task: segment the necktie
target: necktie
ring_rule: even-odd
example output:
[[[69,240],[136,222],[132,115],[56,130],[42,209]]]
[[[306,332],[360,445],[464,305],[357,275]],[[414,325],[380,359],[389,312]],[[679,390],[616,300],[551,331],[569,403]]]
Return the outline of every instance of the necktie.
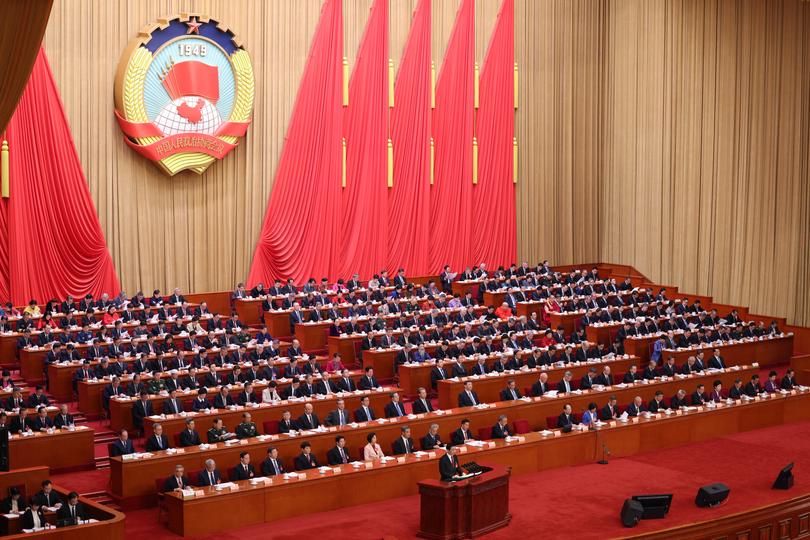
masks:
[[[162,441],[160,436],[155,435],[157,442],[159,448],[162,448]]]
[[[367,420],[372,420],[370,412],[368,408],[364,406],[364,410]]]
[[[426,401],[427,400],[422,399],[422,401],[425,411],[428,411],[429,409],[429,407]]]
[[[345,423],[344,417],[344,413],[343,411],[339,411],[339,419],[340,425],[344,425]]]
[[[177,483],[178,483],[178,487],[182,488],[183,486],[183,484],[182,477],[179,477]]]
[[[75,522],[76,517],[75,510],[75,506],[71,505],[70,507],[71,515],[72,518]]]
[[[475,405],[476,403],[471,391],[470,393],[468,390],[468,395],[472,404]]]
[[[212,487],[215,483],[214,474],[213,472],[209,472],[209,477],[210,485],[212,485]]]
[[[511,392],[513,400],[516,400],[517,398],[516,392],[513,390],[511,390]]]
[[[311,428],[313,425],[312,419],[311,415],[308,414],[307,417],[308,423]]]
[[[275,459],[270,460],[272,461],[273,467],[276,475],[279,474],[279,470]]]
[[[347,462],[344,450],[343,448],[339,448],[340,453],[344,464]]]

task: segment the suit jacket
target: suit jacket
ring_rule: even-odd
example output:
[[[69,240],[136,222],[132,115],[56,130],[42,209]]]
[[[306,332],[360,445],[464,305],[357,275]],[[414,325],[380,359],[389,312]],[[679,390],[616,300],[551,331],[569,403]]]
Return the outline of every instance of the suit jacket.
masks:
[[[229,406],[234,404],[232,396],[228,394],[223,398],[222,394],[218,394],[214,399],[214,407],[218,409],[221,408],[225,408]]]
[[[569,415],[563,412],[559,416],[557,422],[557,427],[561,428],[567,425],[573,425],[573,415]]]
[[[247,470],[245,470],[245,465],[240,463],[234,467],[233,474],[233,480],[247,480],[255,476],[255,472],[253,464],[247,464]]]
[[[422,451],[428,451],[434,449],[437,445],[441,446],[443,445],[439,436],[438,433],[434,436],[429,433],[420,439]]]
[[[687,402],[685,398],[683,399],[680,398],[676,395],[671,398],[670,403],[670,408],[674,409],[678,409],[678,408],[687,406]]]
[[[46,416],[42,418],[37,415],[32,421],[32,427],[33,431],[40,431],[44,429],[48,429],[53,427],[53,422],[50,417]]]
[[[327,452],[327,460],[328,464],[332,466],[345,464],[351,462],[351,458],[349,455],[348,448],[344,447],[343,449],[343,456],[341,455],[340,450],[336,445]]]
[[[345,378],[341,378],[337,379],[337,386],[339,390],[346,391],[353,391],[357,389],[354,381],[349,377]]]
[[[215,469],[212,473],[214,477],[214,482],[212,483],[207,470],[204,469],[198,473],[197,482],[197,486],[203,487],[212,485],[216,485],[221,479],[221,475],[218,469]]]
[[[565,382],[566,381],[562,380],[557,384],[557,391],[560,393],[566,393]],[[571,391],[574,389],[573,385],[573,381],[568,383]]]
[[[123,441],[119,438],[111,443],[110,457],[126,455],[136,452],[135,451],[132,441],[128,439],[125,441]]]
[[[500,423],[496,423],[491,430],[491,435],[493,439],[502,439],[507,437],[511,435],[508,425],[503,426],[502,427]]]
[[[431,400],[428,398],[424,399],[418,398],[412,403],[412,410],[414,414],[422,414],[428,412],[430,412],[434,410]]]
[[[440,371],[438,367],[433,367],[430,372],[431,382],[431,386],[435,389],[437,386],[437,381],[445,379],[449,377],[448,371],[446,368],[442,368]]]
[[[744,388],[744,393],[752,398],[762,391],[760,384],[755,386],[752,382],[748,382]]]
[[[21,528],[26,529],[30,529],[34,528],[34,522],[33,513],[32,509],[27,508],[20,518],[20,524]],[[41,525],[45,525],[46,521],[44,510],[40,507],[37,512],[39,516],[39,520]],[[21,506],[25,506],[22,503]]]
[[[401,401],[397,403],[391,402],[385,406],[385,412],[386,418],[392,418],[406,415],[404,406]]]
[[[705,394],[703,394],[697,391],[695,391],[691,396],[691,401],[692,405],[702,405],[706,402],[706,398]]]
[[[501,401],[509,401],[518,399],[522,397],[518,389],[516,387],[514,390],[514,397],[512,391],[508,388],[501,391],[500,396]]]
[[[452,456],[451,454],[447,454],[439,459],[439,469],[441,480],[448,481],[452,479],[452,477],[463,472],[459,465],[457,456]]]
[[[648,403],[648,408],[649,412],[654,413],[665,410],[667,407],[665,402],[663,399],[660,403],[653,399]]]
[[[351,416],[348,410],[344,409],[341,411],[337,409],[336,410],[330,411],[325,420],[325,426],[338,426],[347,424],[351,422]],[[343,424],[341,424],[341,414],[342,418]]]
[[[165,434],[160,436],[161,446],[158,445],[158,436],[154,434],[148,438],[146,442],[146,450],[149,452],[153,452],[166,449],[170,447],[168,438]]]
[[[642,410],[639,406],[638,408],[635,403],[630,403],[626,411],[629,417],[630,416],[631,417],[638,416]]]
[[[263,476],[273,476],[277,474],[282,474],[286,472],[280,459],[275,460],[275,468],[271,459],[267,458],[262,462],[261,469]]]
[[[605,386],[612,386],[614,381],[612,374],[606,376],[603,372],[595,378],[594,383]]]
[[[474,402],[470,397],[466,391],[462,391],[458,396],[458,402],[460,407],[467,407],[476,405],[481,403],[476,392],[471,390],[472,397],[474,398]]]
[[[726,365],[721,355],[718,360],[718,357],[712,356],[712,357],[709,361],[709,366],[710,368],[721,369],[725,369]]]
[[[292,430],[298,429],[296,422],[293,420],[286,421],[282,419],[279,422],[279,433],[288,433]]]
[[[466,440],[470,440],[474,439],[474,438],[470,430],[464,431],[460,428],[458,428],[452,433],[451,437],[451,441],[453,445],[463,444]]]
[[[732,399],[740,399],[745,392],[745,388],[743,387],[739,388],[739,389],[735,387],[732,385],[732,386],[729,390],[729,397]]]
[[[368,376],[364,375],[360,380],[358,387],[362,390],[367,390],[378,387],[380,386],[375,376],[370,378]]]
[[[301,452],[294,460],[296,470],[304,470],[316,468],[318,467],[317,461],[314,454],[310,453],[308,456]]]
[[[532,386],[532,395],[536,397],[541,396],[550,389],[548,383],[543,384],[538,379]]]
[[[181,487],[176,477],[173,475],[166,479],[164,486],[164,492],[169,492],[173,491],[179,487]],[[183,488],[191,486],[188,478],[184,474],[181,478]]]
[[[375,419],[376,417],[371,407],[368,408],[368,413],[371,415],[369,416],[363,408],[362,406],[356,409],[354,413],[355,421],[360,422],[365,422],[370,421]]]
[[[400,454],[413,453],[415,449],[412,438],[407,438],[407,443],[402,436],[398,436],[394,441],[392,445],[393,453],[396,454]]]
[[[200,436],[196,430],[189,431],[188,429],[184,429],[180,434],[179,438],[181,447],[196,446],[201,444]]]
[[[600,411],[600,419],[604,421],[612,420],[614,417],[618,417],[620,413],[619,414],[619,409],[616,405],[611,409],[610,405],[605,405]]]
[[[86,520],[87,516],[82,503],[78,502],[73,508],[67,503],[63,504],[63,506],[57,510],[56,516],[58,521],[64,521],[72,524],[76,524],[78,520]]]
[[[58,429],[74,424],[74,420],[72,415],[68,414],[63,416],[67,416],[65,419],[60,412],[53,420],[53,425]]]
[[[163,414],[177,414],[183,411],[183,406],[181,401],[177,398],[173,400],[170,398],[164,400],[163,405]]]
[[[316,428],[321,425],[317,415],[314,412],[310,415],[311,419],[307,417],[305,413],[298,417],[297,423],[300,428],[304,430],[308,430]]]

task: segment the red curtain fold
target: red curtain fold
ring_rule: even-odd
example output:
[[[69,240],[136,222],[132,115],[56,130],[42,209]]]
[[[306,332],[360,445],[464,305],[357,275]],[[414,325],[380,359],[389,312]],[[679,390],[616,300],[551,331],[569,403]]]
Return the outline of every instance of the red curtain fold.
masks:
[[[395,106],[391,115],[394,152],[394,184],[389,194],[388,269],[406,268],[410,275],[427,275],[429,271],[430,201],[429,171],[430,167],[431,108],[431,0],[420,0],[414,14],[412,24],[400,64],[395,86]]]
[[[0,197],[0,301],[6,302],[11,299],[11,287],[9,273],[8,235],[7,216],[7,199]]]
[[[472,228],[471,253],[472,262],[485,262],[490,267],[512,264],[516,257],[516,227],[515,188],[513,180],[514,94],[514,0],[504,0],[491,37],[480,78],[479,107],[476,118],[476,132],[479,149],[478,183],[473,190],[473,216],[486,216],[486,226]]]
[[[388,123],[388,61],[389,55],[388,0],[375,0],[372,5],[350,81],[349,93],[350,97],[345,126],[345,136],[347,144],[347,187],[343,190],[341,258],[338,276],[347,278],[356,272],[363,279],[368,279],[384,267],[387,260],[388,230],[387,155]]]
[[[248,280],[251,285],[261,281],[267,282],[276,277],[291,277],[299,282],[310,277],[332,277],[336,272],[340,258],[341,226],[340,217],[341,187],[342,77],[343,36],[342,0],[327,0],[323,6],[299,88],[273,188],[255,251]]]
[[[104,292],[115,294],[119,293],[119,282],[74,145],[58,91],[44,52],[40,50],[29,80],[8,126],[6,135],[10,146],[10,198],[2,203],[0,223],[0,256],[6,266],[0,272],[5,284],[4,295],[19,305],[33,298],[44,301],[53,297],[62,298],[69,294],[78,297],[89,293],[96,296]]]
[[[472,160],[474,93],[474,0],[462,0],[436,86],[436,106],[433,117],[433,134],[435,145],[434,184],[431,196],[429,274],[438,274],[445,263],[457,270],[471,262],[470,242],[474,217],[472,213]],[[487,226],[488,215],[498,209],[494,208],[481,216],[481,222],[475,215],[477,226]]]

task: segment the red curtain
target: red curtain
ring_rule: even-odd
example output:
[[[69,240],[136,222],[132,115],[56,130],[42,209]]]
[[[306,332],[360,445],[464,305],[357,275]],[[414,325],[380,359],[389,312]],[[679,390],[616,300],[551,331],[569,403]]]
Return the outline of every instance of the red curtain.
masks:
[[[62,298],[69,294],[78,297],[89,293],[96,296],[104,292],[118,294],[119,283],[75,149],[58,91],[45,55],[41,49],[34,65],[30,78],[5,133],[10,145],[10,198],[1,203],[0,220],[0,275],[5,285],[0,291],[4,299],[9,298],[18,305],[33,298],[42,301],[55,297]]]
[[[449,264],[457,271],[471,262],[470,238],[474,217],[472,213],[472,154],[474,98],[474,0],[462,0],[436,86],[436,106],[433,117],[433,135],[435,143],[435,175],[431,198],[429,274],[438,274],[445,263]],[[476,226],[487,226],[488,211],[484,216],[475,217]]]
[[[493,31],[485,58],[480,80],[479,107],[476,118],[476,131],[479,148],[478,183],[473,190],[473,216],[485,216],[486,227],[472,227],[471,256],[472,262],[485,262],[490,267],[512,264],[516,257],[516,226],[515,189],[513,179],[514,95],[514,0],[504,0]]]
[[[392,137],[394,148],[394,184],[389,194],[389,243],[388,269],[406,268],[410,275],[427,275],[429,271],[429,254],[430,222],[429,218],[430,188],[429,182],[431,122],[431,0],[420,0],[417,6],[398,72],[395,88],[395,107],[392,112]]]
[[[360,45],[349,88],[349,105],[346,117],[345,137],[347,144],[347,186],[343,191],[341,257],[338,276],[348,277],[357,272],[362,279],[368,279],[385,266],[387,256],[388,232],[387,155],[388,123],[388,35],[388,0],[375,0],[371,7],[370,14]]]
[[[332,277],[337,271],[341,238],[340,206],[341,202],[341,160],[343,21],[341,0],[325,0],[299,88],[272,192],[256,248],[248,279],[251,285],[261,281],[267,282],[276,277],[291,277],[299,282],[310,277]]]

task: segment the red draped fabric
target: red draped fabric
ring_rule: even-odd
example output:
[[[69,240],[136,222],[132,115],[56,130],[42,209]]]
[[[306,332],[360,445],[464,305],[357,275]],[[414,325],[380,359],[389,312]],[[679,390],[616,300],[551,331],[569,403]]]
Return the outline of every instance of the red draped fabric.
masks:
[[[342,81],[343,32],[342,0],[326,0],[323,6],[299,88],[277,171],[274,185],[254,254],[248,281],[251,285],[261,281],[267,282],[276,277],[290,277],[299,282],[310,277],[335,276],[340,258],[341,226],[340,218],[341,186]]]
[[[471,262],[471,230],[475,220],[476,226],[486,226],[490,212],[474,220],[472,213],[472,154],[474,98],[474,0],[461,0],[443,64],[436,84],[436,106],[433,117],[433,133],[435,149],[434,184],[431,197],[429,274],[438,274],[446,263],[456,270]]]
[[[478,183],[473,190],[473,216],[486,216],[485,225],[472,227],[471,256],[473,262],[486,262],[489,268],[510,264],[516,260],[516,227],[515,188],[513,180],[514,94],[514,0],[504,0],[491,37],[480,78],[479,105],[476,120],[476,132],[479,148]]]
[[[430,197],[429,171],[431,126],[431,89],[430,84],[431,62],[431,0],[420,0],[413,17],[412,24],[401,61],[395,87],[395,107],[392,112],[392,137],[394,148],[394,183],[389,195],[389,244],[388,269],[405,268],[410,275],[427,275],[429,271]]]
[[[370,14],[359,48],[349,87],[349,107],[346,115],[345,134],[347,145],[347,187],[343,190],[341,255],[338,277],[348,277],[357,272],[361,279],[368,279],[384,267],[387,259],[388,231],[387,156],[388,122],[388,0],[375,0],[371,7]]]
[[[0,277],[5,284],[0,293],[17,304],[25,303],[32,298],[42,301],[55,297],[62,298],[69,294],[78,297],[89,293],[96,296],[104,292],[118,294],[119,283],[70,132],[59,94],[45,55],[41,49],[34,66],[30,78],[5,133],[10,145],[10,198],[0,203]]]

